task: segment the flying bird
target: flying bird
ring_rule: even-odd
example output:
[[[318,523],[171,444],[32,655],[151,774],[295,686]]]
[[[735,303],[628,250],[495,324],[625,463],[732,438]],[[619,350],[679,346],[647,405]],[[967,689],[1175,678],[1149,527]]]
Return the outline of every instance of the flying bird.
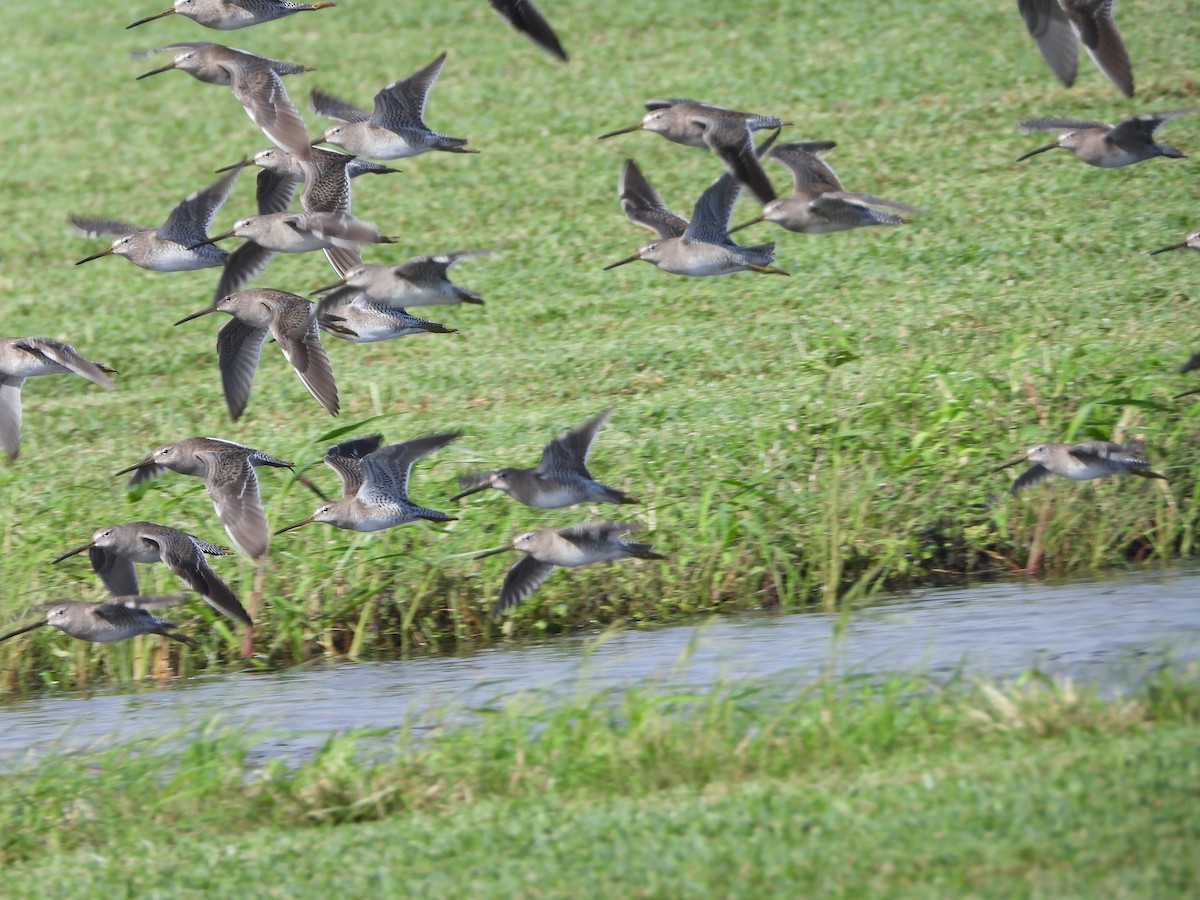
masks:
[[[12,460],[19,455],[22,420],[22,405],[21,392],[26,379],[43,375],[64,374],[77,374],[102,387],[112,390],[116,386],[108,374],[115,374],[117,370],[84,358],[70,345],[45,337],[0,338],[0,445]]]
[[[626,537],[637,530],[638,525],[611,521],[537,530],[518,535],[510,545],[476,554],[477,559],[513,550],[528,554],[512,567],[506,575],[498,600],[493,609],[493,614],[499,614],[517,605],[540,587],[556,566],[577,567],[598,562],[630,558],[661,560],[667,557],[654,551],[651,544],[630,541]]]
[[[670,141],[688,146],[708,148],[721,158],[732,175],[745,186],[764,204],[774,200],[776,195],[759,161],[762,150],[756,152],[751,131],[765,128],[778,129],[788,124],[778,117],[742,112],[686,99],[653,99],[644,103],[648,111],[639,124],[600,135],[599,140],[638,130],[646,130],[660,135]]]
[[[626,504],[639,502],[624,492],[597,482],[587,468],[587,461],[597,434],[609,420],[614,409],[610,407],[577,427],[563,432],[544,447],[540,461],[534,469],[506,468],[459,477],[459,484],[466,489],[450,499],[454,501],[490,488],[500,490],[519,502],[535,508],[548,509],[560,508],[584,502]]]

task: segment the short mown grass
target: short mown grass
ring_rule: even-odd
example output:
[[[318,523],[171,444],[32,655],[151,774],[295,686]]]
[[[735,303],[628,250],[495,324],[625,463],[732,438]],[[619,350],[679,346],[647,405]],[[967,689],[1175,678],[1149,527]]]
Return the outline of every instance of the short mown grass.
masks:
[[[326,654],[379,655],[477,647],[503,638],[613,621],[660,622],[718,610],[842,603],[887,588],[1039,566],[1062,573],[1194,553],[1200,404],[1169,399],[1193,383],[1173,371],[1193,350],[1198,254],[1144,255],[1198,226],[1195,161],[1156,160],[1118,171],[1090,169],[1061,152],[1014,164],[1038,139],[1017,134],[1017,120],[1040,114],[1108,119],[1196,104],[1200,87],[1189,68],[1200,30],[1189,0],[1141,4],[1121,21],[1138,77],[1138,98],[1125,102],[1084,60],[1077,88],[1065,91],[1046,70],[1011,3],[842,3],[801,10],[780,0],[701,7],[681,0],[626,6],[591,0],[546,6],[574,59],[566,68],[537,53],[481,3],[347,3],[225,38],[173,17],[125,32],[126,20],[151,11],[52,0],[4,5],[3,79],[17,89],[0,110],[0,126],[10,138],[0,183],[3,334],[56,336],[122,372],[115,394],[65,376],[27,384],[23,456],[0,467],[0,615],[7,624],[41,601],[104,596],[84,557],[51,567],[49,560],[111,522],[149,518],[216,541],[224,537],[199,482],[170,474],[135,498],[113,474],[165,441],[203,433],[249,444],[295,462],[333,491],[321,454],[340,437],[380,430],[389,441],[460,427],[465,437],[417,466],[411,492],[420,503],[447,510],[458,473],[500,465],[533,465],[545,440],[612,404],[617,409],[592,458],[596,476],[643,499],[636,508],[531,511],[493,492],[462,504],[449,527],[412,526],[363,537],[317,525],[279,537],[263,567],[237,559],[215,563],[259,619],[258,661],[281,666]],[[378,88],[450,50],[426,113],[430,126],[470,139],[479,156],[432,154],[398,162],[405,174],[355,182],[355,211],[401,241],[366,253],[369,262],[483,245],[501,252],[457,266],[455,278],[485,295],[487,307],[422,310],[462,332],[369,345],[326,341],[342,394],[342,418],[326,417],[268,344],[246,416],[231,424],[223,406],[214,352],[215,321],[170,325],[210,301],[216,273],[147,274],[116,258],[71,265],[100,246],[67,231],[71,212],[159,224],[174,203],[265,142],[227,91],[174,72],[135,82],[155,61],[129,59],[130,50],[206,38],[318,67],[287,82],[300,107],[312,85],[364,104]],[[849,187],[929,208],[913,225],[810,238],[756,226],[744,239],[778,241],[778,262],[792,277],[676,278],[641,264],[601,270],[646,240],[620,213],[615,184],[623,159],[635,157],[672,207],[684,212],[721,168],[711,156],[638,133],[599,143],[595,135],[635,121],[648,96],[685,96],[789,118],[784,139],[836,139],[830,159]],[[465,558],[522,530],[627,513],[669,559],[560,572],[503,624],[487,614],[510,560]],[[158,666],[187,675],[235,657],[242,638],[198,602],[175,613],[206,653],[155,661],[152,646],[78,649],[53,632],[0,646],[5,690],[126,678]],[[1054,483],[993,505],[1007,478],[985,473],[1036,441],[1142,437],[1169,486],[1132,479],[1090,484]],[[307,516],[317,502],[284,471],[262,474],[267,514],[280,526]],[[331,279],[323,257],[276,258],[260,283],[304,294]],[[1162,140],[1200,154],[1200,115],[1168,123]],[[253,210],[253,183],[244,175],[213,230]],[[158,566],[143,572],[146,591],[177,590],[177,580]]]

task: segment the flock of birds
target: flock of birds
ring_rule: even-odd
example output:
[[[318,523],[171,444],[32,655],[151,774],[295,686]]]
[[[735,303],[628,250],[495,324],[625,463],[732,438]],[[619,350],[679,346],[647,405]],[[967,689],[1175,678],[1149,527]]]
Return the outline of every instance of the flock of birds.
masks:
[[[339,412],[338,390],[320,333],[360,343],[453,329],[412,316],[407,309],[425,305],[482,304],[481,296],[450,281],[449,268],[486,250],[420,256],[398,264],[365,265],[359,252],[365,244],[394,242],[351,212],[351,179],[397,171],[380,162],[429,152],[474,153],[467,140],[432,131],[424,124],[425,101],[445,62],[444,52],[422,69],[379,90],[371,112],[315,89],[310,96],[314,112],[336,121],[314,141],[281,79],[309,68],[205,41],[160,47],[173,59],[140,79],[178,69],[205,83],[227,86],[272,146],[220,172],[220,179],[182,200],[158,228],[101,218],[72,218],[75,229],[88,237],[112,236],[111,245],[77,264],[114,254],[155,272],[220,268],[214,302],[175,324],[218,312],[232,317],[217,333],[218,364],[228,411],[234,421],[245,413],[263,344],[272,337],[312,397],[331,415]],[[922,209],[846,188],[822,156],[836,145],[829,141],[775,144],[785,120],[683,99],[651,99],[640,123],[599,136],[602,140],[641,129],[716,154],[726,169],[697,199],[689,220],[671,211],[636,164],[626,161],[618,181],[621,206],[630,221],[658,237],[606,269],[641,260],[678,275],[715,276],[740,271],[787,275],[773,265],[775,244],[738,245],[730,234],[765,220],[792,232],[820,234],[870,226],[899,226]],[[1,641],[46,625],[88,641],[113,641],[151,632],[195,646],[155,611],[184,598],[139,595],[135,563],[162,562],[220,613],[246,626],[245,653],[252,652],[252,617],[206,560],[232,552],[168,526],[139,520],[100,528],[87,543],[57,557],[56,564],[83,552],[113,598],[105,603],[58,603],[45,606],[43,618],[3,636]],[[310,516],[274,534],[318,523],[364,533],[420,520],[447,521],[455,517],[412,501],[407,484],[415,463],[461,436],[448,431],[386,445],[379,434],[347,440],[329,449],[323,460],[342,480],[342,496],[331,501],[307,478],[300,479],[324,501]],[[268,556],[272,536],[260,497],[257,469],[293,466],[262,451],[216,438],[194,436],[163,445],[124,470],[134,486],[170,471],[203,479],[218,517],[235,548],[255,560]],[[462,475],[456,500],[493,488],[532,508],[553,509],[584,503],[634,504],[630,495],[594,480],[587,466],[592,445],[614,410],[610,408],[547,443],[536,466]],[[1132,68],[1113,18],[1113,0],[1018,0],[1021,15],[1052,71],[1069,86],[1075,78],[1079,43],[1122,94],[1133,95]],[[532,531],[478,557],[511,550],[525,554],[506,576],[493,612],[509,610],[534,592],[554,569],[627,558],[664,559],[651,545],[631,539],[637,524],[605,521]],[[1020,160],[1060,147],[1089,165],[1110,168],[1183,153],[1154,141],[1158,127],[1192,109],[1136,116],[1117,125],[1050,118],[1021,122],[1023,131],[1059,130],[1056,141],[1026,153]],[[111,390],[113,370],[48,337],[0,339],[0,444],[12,460],[20,450],[21,386],[28,377],[72,372]],[[1124,473],[1159,479],[1139,446],[1089,440],[1081,444],[1040,444],[1010,464],[1033,463],[1011,486],[1011,493],[1054,476],[1082,480]],[[210,28],[228,30],[335,6],[268,0],[176,0],[171,8],[133,23],[131,28],[175,13]],[[319,303],[280,289],[246,287],[264,272],[274,254],[324,251],[338,278],[317,291]],[[208,228],[243,170],[257,166],[256,215],[239,218],[228,232],[209,236]],[[566,60],[560,41],[529,0],[489,1],[506,19],[549,52]],[[732,210],[744,186],[762,206],[762,215],[730,228]],[[761,161],[775,160],[792,175],[791,194],[778,197]],[[1153,252],[1200,247],[1198,231],[1182,242]],[[245,242],[231,252],[216,245],[235,236]],[[756,146],[754,131],[771,132]],[[301,211],[290,209],[299,188]]]

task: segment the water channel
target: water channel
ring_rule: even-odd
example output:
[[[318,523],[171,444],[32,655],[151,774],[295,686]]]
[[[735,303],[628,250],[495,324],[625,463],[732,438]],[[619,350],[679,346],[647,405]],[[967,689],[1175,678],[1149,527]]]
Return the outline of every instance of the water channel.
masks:
[[[880,602],[844,618],[829,613],[761,614],[651,630],[579,635],[487,650],[463,657],[434,657],[378,662],[320,664],[281,672],[216,675],[85,696],[58,694],[0,704],[0,762],[32,762],[42,754],[68,752],[183,732],[205,722],[255,735],[257,757],[303,758],[334,732],[368,728],[393,729],[440,721],[450,709],[460,715],[528,690],[555,696],[651,683],[661,691],[704,690],[718,683],[758,682],[801,687],[824,675],[925,674],[939,680],[957,676],[1008,679],[1033,669],[1113,692],[1133,688],[1164,660],[1178,665],[1200,658],[1200,573],[1175,569],[1053,585],[1024,581],[915,592]]]

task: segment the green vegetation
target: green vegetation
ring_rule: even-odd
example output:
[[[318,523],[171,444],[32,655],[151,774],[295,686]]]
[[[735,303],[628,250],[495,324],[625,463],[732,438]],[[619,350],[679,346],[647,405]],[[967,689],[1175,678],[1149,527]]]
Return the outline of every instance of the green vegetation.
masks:
[[[378,896],[381,890],[411,896],[963,896],[1189,896],[1200,886],[1197,857],[1200,693],[1195,672],[1157,676],[1137,695],[1114,702],[1032,678],[1022,686],[936,689],[923,682],[897,680],[872,687],[826,686],[789,700],[744,687],[670,698],[641,688],[612,697],[585,696],[550,706],[528,697],[509,700],[478,721],[401,742],[382,762],[369,741],[334,737],[316,757],[292,769],[278,762],[253,771],[246,760],[250,738],[203,731],[180,748],[180,740],[55,760],[0,775],[0,855],[6,896],[241,896],[249,884],[262,896]]]
[[[1104,172],[1057,153],[1012,163],[1043,138],[1018,135],[1016,121],[1036,114],[1118,119],[1134,112],[1195,105],[1200,88],[1190,72],[1200,25],[1189,0],[1138,5],[1121,21],[1139,81],[1136,101],[1124,101],[1085,61],[1077,88],[1065,91],[1045,68],[1011,3],[899,1],[803,8],[781,0],[700,7],[690,0],[624,5],[593,0],[545,5],[574,59],[564,68],[530,47],[482,3],[357,3],[224,37],[173,17],[126,33],[124,24],[149,10],[52,0],[10,0],[0,74],[14,89],[0,112],[6,147],[0,275],[4,335],[48,334],[120,370],[120,392],[103,392],[77,378],[36,379],[27,385],[23,456],[0,470],[3,621],[47,599],[99,599],[103,593],[81,557],[53,567],[48,561],[107,523],[149,518],[218,541],[224,537],[198,480],[169,475],[135,497],[111,474],[165,441],[201,433],[238,441],[295,461],[330,490],[336,481],[318,462],[335,437],[381,430],[389,441],[460,427],[466,436],[415,469],[413,497],[443,510],[462,471],[535,461],[543,441],[612,403],[617,410],[592,459],[598,477],[645,500],[637,514],[668,562],[612,564],[556,574],[502,627],[486,616],[510,559],[465,559],[521,530],[628,512],[609,509],[530,511],[493,492],[464,503],[450,528],[414,526],[362,537],[316,525],[278,538],[262,572],[246,560],[215,563],[259,618],[259,658],[279,666],[327,654],[369,655],[469,648],[501,638],[615,620],[660,621],[714,610],[840,602],[894,586],[1023,567],[1033,558],[1060,572],[1194,552],[1200,404],[1168,399],[1194,382],[1173,372],[1194,346],[1197,253],[1144,256],[1198,226],[1195,160],[1160,161]],[[487,307],[420,310],[462,332],[364,346],[327,340],[342,395],[342,417],[326,417],[269,345],[244,419],[228,422],[214,359],[215,320],[170,326],[210,301],[215,271],[155,275],[114,259],[71,265],[103,245],[68,233],[68,213],[104,215],[157,225],[180,198],[266,143],[226,91],[173,72],[135,83],[155,60],[129,60],[129,50],[206,38],[319,67],[286,82],[301,108],[313,85],[358,102],[447,49],[451,55],[428,104],[429,125],[470,139],[479,156],[430,154],[397,163],[405,174],[357,181],[355,212],[401,238],[398,247],[368,250],[368,262],[484,245],[503,251],[457,267],[456,280],[485,294]],[[687,96],[791,119],[783,139],[837,139],[829,158],[848,186],[930,209],[913,225],[809,238],[758,225],[739,238],[778,241],[777,263],[793,276],[678,279],[641,264],[601,271],[647,239],[622,216],[614,189],[623,158],[635,158],[672,207],[684,212],[721,168],[711,156],[638,133],[599,143],[595,135],[636,121],[648,96]],[[1007,481],[984,471],[1039,441],[1142,436],[1169,483],[1052,484],[988,507]],[[152,667],[151,644],[91,648],[47,630],[0,647],[8,691],[132,676]],[[235,655],[242,639],[198,602],[177,617],[204,644],[209,667]],[[309,514],[316,500],[282,471],[262,474],[269,517],[281,526]],[[323,257],[277,258],[259,283],[304,293],[331,280]],[[1200,115],[1166,125],[1163,140],[1200,154]],[[245,174],[213,230],[254,209],[252,177]],[[145,591],[177,591],[176,579],[161,567],[143,568]],[[186,676],[206,662],[187,653],[168,665]],[[737,220],[756,213],[743,198]],[[767,167],[782,190],[785,170]]]

